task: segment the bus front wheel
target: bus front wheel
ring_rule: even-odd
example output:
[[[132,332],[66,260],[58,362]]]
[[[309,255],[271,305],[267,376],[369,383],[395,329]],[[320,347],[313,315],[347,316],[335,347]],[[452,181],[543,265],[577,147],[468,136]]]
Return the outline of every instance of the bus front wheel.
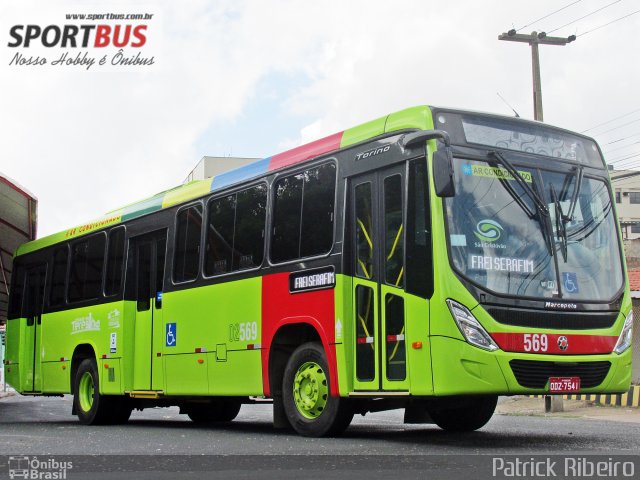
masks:
[[[315,437],[339,434],[349,426],[354,414],[347,399],[330,396],[329,370],[324,350],[319,343],[311,342],[299,346],[293,353],[289,359],[284,372],[283,385],[283,406],[289,422],[296,432],[304,436]]]
[[[493,395],[481,396],[458,397],[443,399],[436,405],[429,409],[429,413],[434,423],[444,430],[457,432],[474,431],[484,426],[492,417],[497,404],[497,396]]]

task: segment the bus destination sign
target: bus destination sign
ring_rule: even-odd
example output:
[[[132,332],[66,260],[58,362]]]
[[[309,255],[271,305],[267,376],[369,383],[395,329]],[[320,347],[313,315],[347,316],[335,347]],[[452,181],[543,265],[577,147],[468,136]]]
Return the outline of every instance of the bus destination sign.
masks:
[[[329,266],[316,269],[302,271],[291,273],[289,277],[289,289],[290,293],[296,293],[314,290],[327,289],[335,288],[335,270],[333,266]]]

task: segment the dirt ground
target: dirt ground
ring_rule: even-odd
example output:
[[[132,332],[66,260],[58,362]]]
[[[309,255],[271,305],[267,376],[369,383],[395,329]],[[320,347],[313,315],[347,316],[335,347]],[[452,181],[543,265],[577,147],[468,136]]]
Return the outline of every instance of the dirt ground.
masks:
[[[587,418],[597,420],[602,420],[633,423],[640,423],[640,409],[638,408],[607,406],[596,405],[590,402],[579,400],[563,400],[564,412],[544,413],[544,398],[533,398],[521,396],[515,396],[513,397],[502,397],[499,402],[496,411],[497,414],[509,415],[534,416],[546,416],[576,418]]]

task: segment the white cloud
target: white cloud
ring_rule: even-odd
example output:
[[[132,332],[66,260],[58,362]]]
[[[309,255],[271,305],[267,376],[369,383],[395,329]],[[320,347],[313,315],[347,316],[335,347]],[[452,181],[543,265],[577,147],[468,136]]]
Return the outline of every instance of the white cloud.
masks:
[[[275,139],[263,152],[270,155],[274,146],[290,147],[408,106],[424,103],[510,113],[495,93],[499,91],[524,117],[532,117],[529,46],[498,41],[496,36],[515,22],[517,26],[550,12],[558,5],[551,0],[530,4],[495,0],[440,3],[408,0],[389,1],[214,1],[84,2],[8,0],[0,8],[0,142],[0,170],[19,181],[40,198],[40,233],[52,233],[178,183],[205,152],[195,149],[200,136],[218,122],[238,120],[254,97],[257,83],[272,72],[304,74],[309,82],[291,94],[284,107],[290,116],[311,119],[284,138]],[[546,120],[569,128],[583,129],[637,107],[633,88],[638,82],[638,68],[631,41],[640,24],[640,15],[588,35],[565,47],[541,47],[543,86]],[[67,68],[7,66],[12,49],[5,47],[10,25],[20,23],[64,24],[64,14],[86,11],[134,13],[140,11],[156,14],[149,24],[149,51],[158,59],[152,68],[112,73]],[[587,1],[584,9],[564,12],[552,26],[591,10]],[[622,15],[614,12],[579,26],[582,30]]]

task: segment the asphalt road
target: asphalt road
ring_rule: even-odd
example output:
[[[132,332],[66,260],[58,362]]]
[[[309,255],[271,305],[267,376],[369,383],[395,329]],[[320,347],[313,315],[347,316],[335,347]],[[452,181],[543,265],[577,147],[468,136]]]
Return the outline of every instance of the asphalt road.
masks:
[[[135,478],[187,478],[224,471],[224,478],[244,478],[252,472],[261,471],[266,478],[298,478],[316,472],[323,478],[371,478],[372,471],[381,477],[396,478],[399,470],[404,471],[402,478],[426,478],[423,473],[428,470],[448,473],[448,478],[484,478],[483,472],[491,478],[492,458],[510,455],[523,459],[543,459],[550,456],[574,457],[600,455],[617,460],[632,454],[636,469],[640,469],[640,424],[634,424],[580,419],[497,415],[481,430],[468,434],[447,433],[432,425],[403,425],[401,410],[357,416],[348,430],[339,438],[303,438],[291,432],[272,429],[270,405],[245,405],[234,422],[213,427],[196,426],[174,408],[152,409],[134,413],[127,425],[94,427],[80,425],[71,414],[71,398],[34,398],[15,396],[0,400],[0,455],[72,458],[77,462],[66,478],[83,478],[91,472],[91,479],[124,478],[110,476],[112,471],[136,473]],[[0,478],[6,471],[5,461],[0,461]]]

